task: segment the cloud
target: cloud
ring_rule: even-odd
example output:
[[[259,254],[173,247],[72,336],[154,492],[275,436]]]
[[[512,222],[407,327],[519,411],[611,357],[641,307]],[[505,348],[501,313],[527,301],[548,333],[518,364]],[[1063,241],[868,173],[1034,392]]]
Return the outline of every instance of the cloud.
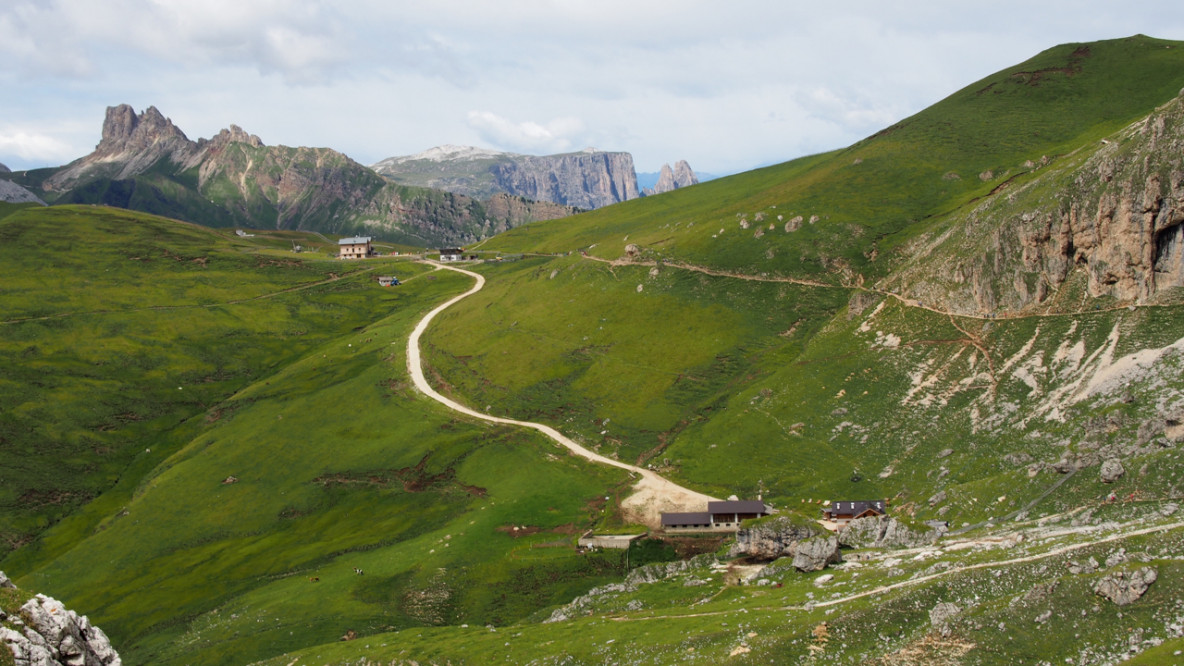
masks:
[[[0,131],[0,154],[14,155],[24,161],[46,164],[57,162],[64,162],[77,156],[74,147],[50,134],[11,127],[2,127]]]
[[[266,75],[275,74],[294,84],[324,83],[347,62],[352,51],[341,22],[329,3],[307,0],[110,0],[99,3],[88,0],[8,0],[0,10],[0,53],[12,59],[27,77],[52,76],[66,78],[89,77],[120,54],[136,56],[126,60],[137,64],[137,74],[143,74],[144,64],[194,69],[213,64],[252,67]]]
[[[488,111],[470,111],[467,117],[469,126],[477,132],[481,138],[500,149],[530,153],[558,153],[570,151],[578,145],[577,141],[586,136],[584,123],[580,119],[573,117],[563,117],[554,119],[544,125],[533,121],[514,122]]]

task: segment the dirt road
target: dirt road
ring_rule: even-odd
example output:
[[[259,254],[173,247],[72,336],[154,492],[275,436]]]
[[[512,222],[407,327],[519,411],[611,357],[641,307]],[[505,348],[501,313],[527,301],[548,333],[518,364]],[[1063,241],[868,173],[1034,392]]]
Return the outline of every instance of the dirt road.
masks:
[[[606,457],[589,450],[547,425],[487,415],[459,403],[437,392],[427,380],[423,372],[419,341],[422,335],[436,315],[484,287],[485,279],[478,273],[431,262],[424,262],[437,267],[462,273],[475,279],[476,283],[472,288],[435,308],[417,323],[408,340],[407,353],[408,371],[416,388],[430,398],[457,412],[488,422],[531,428],[545,435],[573,453],[594,462],[626,470],[639,477],[632,493],[621,505],[632,519],[652,527],[660,527],[660,515],[662,511],[705,511],[707,502],[717,499],[677,485],[650,470]]]

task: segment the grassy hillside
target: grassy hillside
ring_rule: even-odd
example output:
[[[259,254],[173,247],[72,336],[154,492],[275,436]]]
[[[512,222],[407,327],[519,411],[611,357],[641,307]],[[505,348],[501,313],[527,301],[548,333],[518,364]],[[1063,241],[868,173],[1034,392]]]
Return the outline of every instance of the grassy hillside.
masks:
[[[534,223],[499,236],[484,247],[509,251],[565,252],[583,248],[600,257],[617,258],[629,242],[654,256],[748,272],[815,277],[834,282],[883,276],[897,265],[897,250],[918,234],[930,229],[938,217],[1016,178],[1020,181],[1046,163],[1110,134],[1176,96],[1184,85],[1184,44],[1136,35],[1125,39],[1054,47],[1023,63],[976,82],[932,106],[848,148],[716,180],[690,188],[593,211],[574,220]]]
[[[509,623],[622,573],[623,555],[577,556],[568,546],[576,532],[604,519],[604,493],[626,481],[619,472],[581,464],[529,434],[459,422],[412,392],[406,376],[403,346],[411,323],[437,301],[462,289],[466,278],[403,262],[339,263],[264,248],[275,239],[229,237],[185,224],[107,209],[53,208],[21,212],[0,222],[5,255],[4,392],[4,523],[10,551],[0,564],[22,587],[59,597],[105,629],[129,663],[237,663],[328,640],[346,633],[449,623]],[[404,286],[384,290],[372,280],[380,272],[401,275]],[[249,612],[255,624],[232,621]]]
[[[442,391],[482,411],[550,423],[603,454],[644,465],[712,496],[760,495],[775,506],[814,517],[822,500],[887,498],[905,526],[938,519],[955,531],[933,547],[849,549],[841,568],[801,575],[784,558],[764,569],[703,559],[622,582],[627,568],[672,556],[673,546],[650,543],[631,553],[573,553],[574,535],[592,526],[625,527],[617,506],[630,482],[620,471],[583,464],[531,433],[456,419],[410,389],[403,356],[408,331],[430,307],[469,287],[465,276],[386,260],[345,265],[291,254],[287,237],[236,239],[184,225],[90,208],[25,210],[0,220],[12,280],[3,283],[5,365],[21,375],[2,386],[6,443],[0,452],[42,474],[26,492],[59,482],[71,503],[31,511],[13,494],[6,530],[30,541],[0,561],[22,586],[60,596],[109,632],[129,663],[609,663],[736,662],[883,663],[1114,662],[1179,637],[1184,618],[1179,573],[1184,427],[1184,302],[1178,289],[1132,303],[1091,295],[1091,275],[1080,265],[1068,271],[1045,306],[996,316],[883,289],[958,278],[948,267],[983,245],[957,244],[1030,211],[1048,211],[1122,127],[1151,113],[1184,87],[1184,44],[1138,38],[1056,48],[973,86],[853,147],[505,234],[482,247],[525,258],[474,267],[488,278],[486,289],[441,314],[424,337],[429,376]],[[1104,579],[1146,568],[1160,576],[1142,598],[1120,608],[1094,592]],[[88,230],[77,243],[53,234],[57,215]],[[379,270],[404,276],[404,286],[384,291],[370,280]],[[994,227],[969,214],[992,206],[1002,211]],[[125,457],[106,464],[94,439]],[[64,465],[71,481],[49,478]]]

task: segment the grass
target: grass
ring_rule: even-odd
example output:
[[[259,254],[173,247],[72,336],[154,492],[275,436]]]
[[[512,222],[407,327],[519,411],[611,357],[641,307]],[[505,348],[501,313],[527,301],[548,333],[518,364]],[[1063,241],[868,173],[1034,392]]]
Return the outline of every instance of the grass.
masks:
[[[24,587],[58,595],[113,635],[128,663],[359,663],[363,660],[469,663],[881,662],[917,657],[997,664],[1001,659],[1115,661],[1166,636],[1179,616],[1179,528],[1111,541],[1108,524],[1162,526],[1181,496],[1180,455],[1166,419],[1184,400],[1176,342],[1184,337],[1180,306],[1170,299],[1130,311],[1107,299],[1087,300],[1085,277],[1074,273],[1041,316],[990,319],[934,312],[870,289],[878,277],[907,276],[906,256],[944,232],[970,223],[966,211],[1008,178],[1017,198],[991,197],[1003,217],[1047,201],[1089,158],[1090,146],[1174,96],[1182,83],[1178,44],[1139,38],[1057,48],[983,81],[855,146],[552,223],[532,225],[489,242],[483,249],[528,255],[515,262],[481,265],[487,288],[440,315],[425,337],[429,376],[441,390],[482,411],[551,423],[596,451],[641,464],[713,496],[754,496],[811,518],[823,500],[888,498],[907,524],[939,518],[983,543],[918,553],[858,552],[826,582],[779,562],[761,574],[770,585],[734,585],[739,574],[698,565],[668,580],[598,595],[570,621],[544,623],[555,609],[637,565],[721,546],[646,539],[627,553],[576,554],[571,543],[585,529],[623,530],[628,479],[617,470],[590,466],[531,433],[455,418],[409,388],[403,346],[412,324],[432,306],[468,287],[467,277],[389,261],[342,264],[286,251],[294,237],[270,234],[247,240],[142,216],[90,208],[23,210],[0,220],[5,324],[1,324],[0,434],[5,440],[4,530],[22,542],[0,562]],[[1154,565],[1162,576],[1143,600],[1122,609],[1097,600],[1091,588],[1106,572],[1069,573],[1071,562],[1113,556],[1119,544],[1138,557],[1106,569]],[[996,260],[979,245],[935,247],[925,274],[964,254]],[[935,633],[928,612],[942,601],[960,606],[949,637]],[[1128,472],[1111,485],[1098,479],[1097,462],[1120,456]],[[580,256],[615,257],[634,243],[644,264],[613,265]],[[405,278],[402,287],[383,291],[371,281],[381,270]],[[999,542],[1012,529],[1028,529],[1026,541]],[[1072,474],[1059,460],[1093,461]]]

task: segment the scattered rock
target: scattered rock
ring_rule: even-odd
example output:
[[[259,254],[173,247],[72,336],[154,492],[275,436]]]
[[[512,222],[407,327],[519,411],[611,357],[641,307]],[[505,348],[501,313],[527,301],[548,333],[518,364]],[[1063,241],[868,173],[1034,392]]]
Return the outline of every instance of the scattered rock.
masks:
[[[947,448],[938,453],[935,458],[941,459],[945,458],[953,454],[953,449]]]
[[[817,587],[822,587],[831,582],[835,577],[831,574],[825,574],[820,576],[813,581],[813,584]]]
[[[947,602],[941,602],[929,611],[929,615],[932,627],[944,637],[948,637],[952,631],[949,625],[949,621],[955,617],[962,610],[955,604]]]
[[[942,490],[937,493],[929,498],[928,503],[931,507],[946,501],[947,497],[946,491]]]
[[[1116,481],[1125,474],[1125,470],[1120,460],[1116,458],[1111,458],[1103,462],[1101,467],[1100,476],[1101,481],[1105,483],[1112,483]]]
[[[1034,621],[1038,624],[1042,624],[1046,622],[1051,618],[1052,612],[1051,610],[1046,610],[1045,612],[1036,617]]]
[[[16,588],[15,584],[8,578],[4,572],[0,571],[0,589],[5,588],[12,589]]]
[[[1119,549],[1107,557],[1105,563],[1107,568],[1112,568],[1129,560],[1123,547]]]
[[[1137,570],[1126,572],[1122,571],[1107,575],[1095,584],[1094,589],[1095,593],[1108,599],[1117,605],[1122,606],[1128,605],[1139,599],[1156,580],[1158,576],[1156,569],[1149,567],[1144,567]]]

